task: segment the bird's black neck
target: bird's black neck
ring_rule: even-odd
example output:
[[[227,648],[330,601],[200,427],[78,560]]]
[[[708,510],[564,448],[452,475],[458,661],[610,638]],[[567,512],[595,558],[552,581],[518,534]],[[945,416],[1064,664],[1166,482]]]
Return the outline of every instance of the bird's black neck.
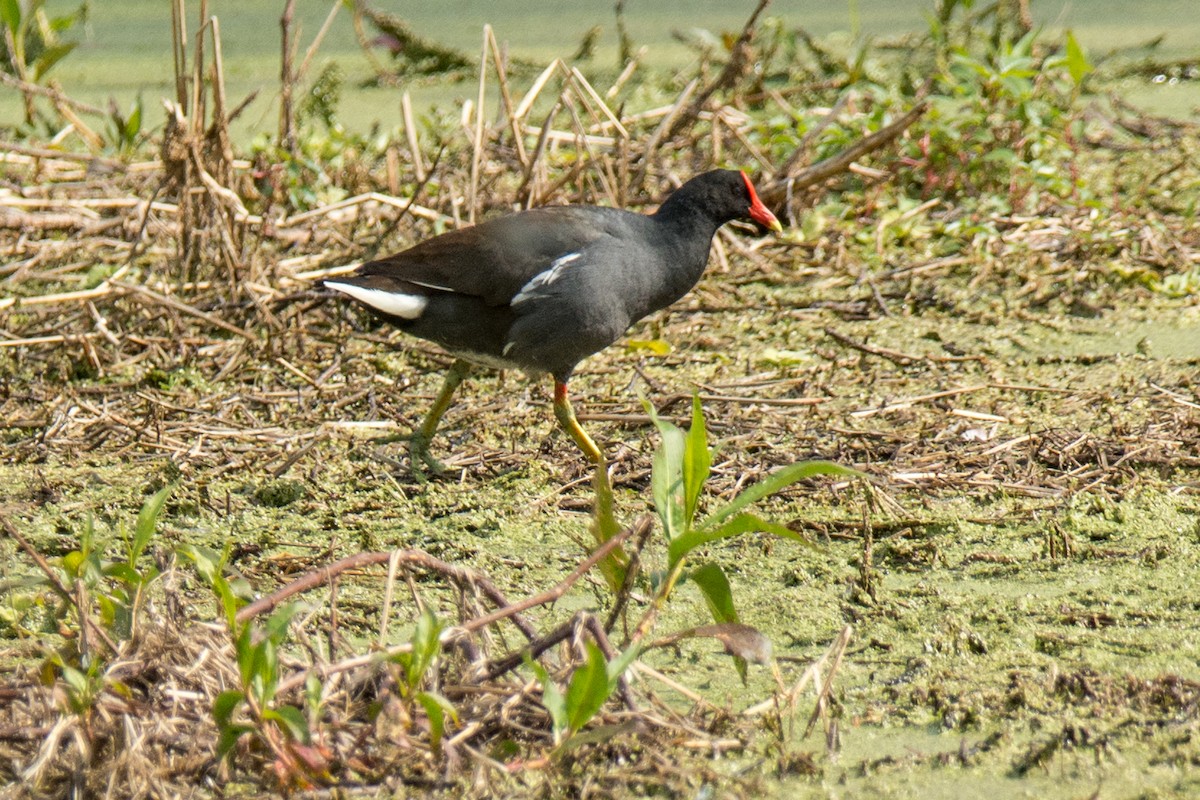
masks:
[[[661,262],[667,269],[660,277],[650,311],[665,307],[685,294],[698,282],[706,267],[713,237],[723,221],[714,220],[694,198],[687,197],[685,192],[677,192],[667,199],[652,217],[661,234],[657,242],[661,255]]]

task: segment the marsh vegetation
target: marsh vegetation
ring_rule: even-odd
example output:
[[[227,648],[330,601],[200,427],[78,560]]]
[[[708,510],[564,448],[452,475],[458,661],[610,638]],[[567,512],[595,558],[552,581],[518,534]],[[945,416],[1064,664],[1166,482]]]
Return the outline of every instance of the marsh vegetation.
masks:
[[[257,138],[240,136],[220,59],[221,24],[177,0],[166,103],[96,109],[48,80],[71,61],[69,19],[44,31],[0,0],[12,47],[5,82],[23,112],[0,141],[0,487],[0,778],[14,796],[223,796],[442,793],[458,796],[963,796],[963,791],[1062,797],[1192,797],[1200,758],[1200,644],[1193,579],[1200,567],[1200,227],[1200,126],[1139,110],[1109,90],[1152,56],[1086,50],[1073,35],[1042,35],[1013,3],[938,2],[920,31],[898,40],[813,37],[760,3],[741,27],[686,36],[689,67],[662,68],[634,49],[622,70],[570,58],[512,60],[489,27],[470,58],[468,103],[425,113],[408,98],[398,127],[362,133],[342,123],[345,76],[320,58],[321,36],[285,27],[281,124]],[[354,263],[492,215],[548,203],[588,203],[650,210],[685,178],[718,165],[746,168],[788,229],[778,238],[732,225],[715,239],[709,272],[691,294],[582,366],[573,385],[581,420],[612,456],[616,535],[595,547],[590,468],[553,423],[546,388],[516,374],[480,373],[445,417],[439,442],[448,477],[415,481],[401,441],[420,421],[451,358],[332,301],[317,282]],[[415,77],[381,60],[377,79],[401,98]]]

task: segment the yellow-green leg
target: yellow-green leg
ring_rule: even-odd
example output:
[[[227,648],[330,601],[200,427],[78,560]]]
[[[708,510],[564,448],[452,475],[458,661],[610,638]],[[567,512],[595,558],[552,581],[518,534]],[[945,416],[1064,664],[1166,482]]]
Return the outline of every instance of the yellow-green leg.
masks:
[[[595,469],[594,484],[596,495],[595,520],[595,534],[598,544],[602,544],[621,530],[615,519],[613,494],[608,475],[608,465],[601,449],[580,425],[569,400],[566,383],[555,380],[554,409],[559,423],[593,464]]]
[[[443,473],[446,469],[445,465],[432,456],[429,451],[430,444],[442,417],[449,406],[454,393],[471,370],[471,364],[458,358],[451,366],[445,377],[443,385],[434,403],[425,416],[419,429],[413,432],[410,438],[410,464],[413,475],[420,481],[426,480],[424,467],[428,467],[434,475]]]

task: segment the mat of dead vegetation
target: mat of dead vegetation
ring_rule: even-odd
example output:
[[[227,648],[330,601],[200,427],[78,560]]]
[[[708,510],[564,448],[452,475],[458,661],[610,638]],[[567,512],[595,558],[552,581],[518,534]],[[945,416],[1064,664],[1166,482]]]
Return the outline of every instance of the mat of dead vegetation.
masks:
[[[156,158],[120,159],[25,142],[2,144],[0,348],[0,558],[0,778],[11,796],[247,796],[275,792],[376,796],[422,791],[472,796],[827,796],[958,797],[985,791],[1053,797],[1191,797],[1200,787],[1200,629],[1193,587],[1200,561],[1200,330],[1196,125],[1137,117],[1117,102],[1080,115],[1094,127],[1071,163],[1111,190],[1086,202],[1028,200],[1014,179],[1010,208],[960,207],[938,194],[952,179],[935,174],[925,96],[882,114],[866,93],[826,110],[856,134],[816,159],[813,139],[773,150],[757,120],[794,109],[789,98],[745,86],[754,19],[724,64],[654,110],[623,108],[562,62],[517,92],[486,33],[480,91],[502,95],[496,119],[464,112],[461,128],[438,144],[410,135],[374,153],[339,152],[335,166],[293,178],[267,160],[235,158],[218,81],[207,103],[182,80]],[[614,595],[586,560],[591,485],[584,460],[553,424],[547,387],[514,374],[481,373],[468,381],[433,446],[452,471],[428,485],[412,480],[403,441],[436,393],[446,355],[370,322],[316,288],[319,277],[473,219],[541,202],[593,202],[648,209],[691,173],[724,163],[755,163],[762,191],[793,223],[779,239],[736,227],[718,235],[709,272],[690,295],[583,365],[573,385],[581,420],[609,451],[624,545],[646,562],[644,576]],[[729,576],[741,621],[771,641],[774,657],[739,681],[728,627],[706,636],[709,612],[697,587],[685,582],[661,611],[658,646],[645,651],[603,708],[577,730],[556,725],[536,664],[564,686],[597,643],[612,660],[652,595],[664,548],[653,532],[651,470],[658,434],[644,404],[685,426],[697,394],[715,450],[706,504],[713,507],[794,461],[823,458],[863,471],[868,483],[812,479],[765,500],[764,513],[811,538],[813,549],[762,534],[712,544],[705,554]],[[428,609],[447,626],[419,671],[413,664]],[[929,195],[898,206],[891,185],[924,180]],[[341,199],[294,199],[304,180],[340,189]],[[138,514],[156,496],[165,504],[146,528]],[[261,708],[248,675],[270,675]],[[145,550],[121,563],[143,529]]]

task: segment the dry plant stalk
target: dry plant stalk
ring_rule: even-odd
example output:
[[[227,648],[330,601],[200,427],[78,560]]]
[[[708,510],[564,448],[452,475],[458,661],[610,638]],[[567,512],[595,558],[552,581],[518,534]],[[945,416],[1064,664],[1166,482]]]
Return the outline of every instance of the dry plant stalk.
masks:
[[[243,264],[241,250],[248,214],[237,192],[228,187],[233,186],[232,148],[226,107],[219,24],[216,18],[207,16],[207,0],[201,0],[199,24],[191,69],[186,64],[185,0],[173,0],[177,101],[163,101],[168,116],[160,152],[167,192],[179,197],[181,231],[177,242],[179,270],[175,278],[179,283],[192,282],[200,277],[202,263],[219,261],[223,264],[230,293],[236,293]],[[214,56],[211,80],[214,95],[212,122],[205,131],[208,102],[204,69],[206,41],[211,41]]]

